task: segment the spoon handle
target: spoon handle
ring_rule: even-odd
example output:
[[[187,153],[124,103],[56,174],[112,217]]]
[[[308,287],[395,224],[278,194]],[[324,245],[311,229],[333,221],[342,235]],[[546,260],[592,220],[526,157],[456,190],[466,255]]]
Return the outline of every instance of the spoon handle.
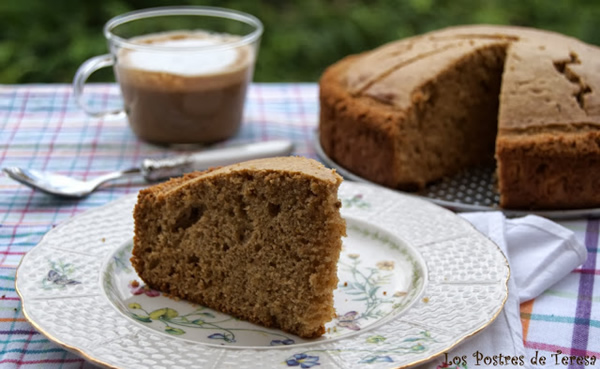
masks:
[[[154,181],[171,177],[176,177],[188,172],[199,170],[203,170],[213,167],[228,165],[243,161],[261,158],[289,155],[293,149],[293,143],[288,140],[275,140],[269,141],[245,144],[224,148],[208,150],[196,153],[161,159],[144,159],[141,166],[141,173],[147,181]]]

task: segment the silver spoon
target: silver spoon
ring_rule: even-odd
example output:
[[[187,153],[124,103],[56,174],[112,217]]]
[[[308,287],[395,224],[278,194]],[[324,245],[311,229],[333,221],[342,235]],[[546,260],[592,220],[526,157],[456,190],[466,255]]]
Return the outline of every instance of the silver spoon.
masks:
[[[93,179],[85,181],[54,173],[16,167],[3,168],[4,172],[13,179],[23,184],[51,195],[72,198],[81,198],[90,194],[106,182],[120,178],[137,175],[142,175],[146,181],[154,181],[171,177],[175,177],[194,170],[202,170],[212,167],[227,165],[247,160],[268,157],[289,155],[293,149],[293,142],[286,140],[269,141],[247,144],[217,149],[208,150],[197,153],[156,160],[150,159],[145,159],[139,168],[135,168],[109,173]]]

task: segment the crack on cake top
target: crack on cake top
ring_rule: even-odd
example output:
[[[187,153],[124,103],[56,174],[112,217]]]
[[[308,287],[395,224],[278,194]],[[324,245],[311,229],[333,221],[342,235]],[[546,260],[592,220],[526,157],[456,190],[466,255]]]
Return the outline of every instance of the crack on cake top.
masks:
[[[359,95],[363,94],[370,88],[375,84],[380,82],[396,71],[411,64],[420,60],[443,52],[449,49],[456,48],[462,45],[460,44],[447,44],[449,45],[444,45],[437,49],[427,52],[419,54],[403,62],[397,64],[393,67],[389,69],[382,73],[365,85],[354,94]],[[382,102],[390,104],[388,100],[393,98],[395,96],[382,96]]]
[[[572,83],[578,85],[579,89],[572,95],[576,100],[580,108],[587,113],[585,102],[585,95],[592,92],[591,88],[585,82],[582,78],[569,67],[571,65],[578,65],[582,63],[579,57],[575,52],[570,52],[568,59],[559,60],[553,62],[554,68],[568,80]]]
[[[441,36],[439,35],[433,35],[429,38],[432,40],[476,40],[494,40],[514,42],[519,41],[521,38],[515,35],[501,34],[489,34],[467,33],[462,34],[446,35]]]

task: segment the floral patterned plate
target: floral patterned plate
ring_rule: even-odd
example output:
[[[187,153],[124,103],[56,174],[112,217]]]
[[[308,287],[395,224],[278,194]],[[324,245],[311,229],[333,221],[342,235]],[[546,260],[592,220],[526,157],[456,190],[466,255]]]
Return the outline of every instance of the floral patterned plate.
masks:
[[[137,198],[129,196],[78,216],[49,232],[37,246],[25,256],[17,272],[17,290],[22,299],[25,316],[41,332],[57,343],[97,364],[119,368],[252,368],[258,367],[399,368],[427,361],[443,353],[489,325],[501,311],[507,297],[508,263],[498,247],[453,213],[422,200],[365,184],[345,182],[338,191],[348,229],[338,267],[339,285],[334,298],[338,316],[327,325],[327,333],[318,339],[308,340],[277,330],[261,327],[195,304],[168,298],[144,286],[129,263],[132,246],[132,209]]]

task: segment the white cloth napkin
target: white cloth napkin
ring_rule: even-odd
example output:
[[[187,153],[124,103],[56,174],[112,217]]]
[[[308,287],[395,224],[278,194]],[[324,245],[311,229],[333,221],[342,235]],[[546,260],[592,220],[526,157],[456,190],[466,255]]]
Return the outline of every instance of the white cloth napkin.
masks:
[[[499,246],[507,257],[511,270],[511,275],[508,283],[509,295],[503,311],[491,325],[469,340],[447,353],[449,364],[455,359],[460,368],[492,368],[503,367],[528,368],[532,367],[524,349],[519,304],[534,298],[563,278],[587,259],[587,249],[577,241],[573,232],[547,219],[531,215],[516,219],[508,219],[500,212],[461,213],[460,215],[476,227],[479,231],[486,235]],[[516,363],[489,365],[473,356],[476,352],[492,357],[500,354],[518,358],[522,356],[524,360],[517,359]],[[421,366],[421,368],[444,368],[445,355]],[[455,368],[456,364],[449,367]]]

